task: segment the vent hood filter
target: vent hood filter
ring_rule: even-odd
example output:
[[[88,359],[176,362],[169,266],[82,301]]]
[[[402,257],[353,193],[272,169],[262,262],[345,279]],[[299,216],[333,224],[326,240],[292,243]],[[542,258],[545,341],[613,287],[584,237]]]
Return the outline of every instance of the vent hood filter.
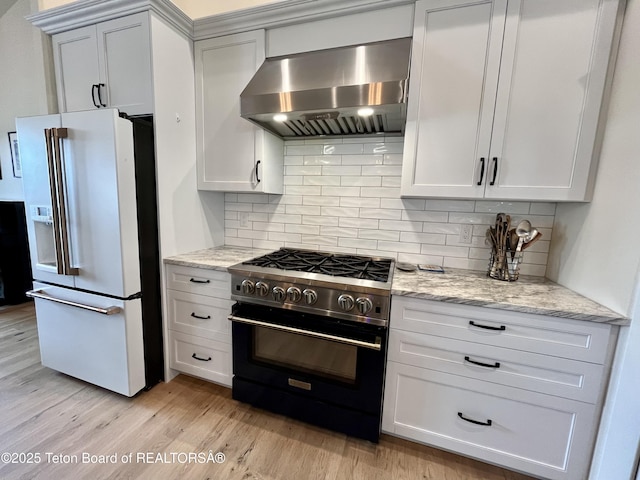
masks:
[[[406,101],[410,60],[411,38],[404,38],[380,42],[298,54],[286,57],[269,58],[262,65],[241,94],[241,116],[281,137],[294,138],[327,135],[353,135],[383,133],[403,133],[406,116]],[[364,117],[361,110],[367,106],[370,110]]]

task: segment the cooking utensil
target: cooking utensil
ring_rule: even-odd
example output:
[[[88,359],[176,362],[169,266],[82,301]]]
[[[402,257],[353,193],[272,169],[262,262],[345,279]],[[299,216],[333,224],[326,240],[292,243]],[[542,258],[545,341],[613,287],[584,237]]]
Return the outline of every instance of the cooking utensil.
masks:
[[[523,251],[529,247],[538,240],[542,237],[542,233],[541,233],[536,229],[534,228],[531,233],[530,236],[530,240],[525,242],[522,247],[522,251]]]
[[[525,242],[525,238],[529,238],[532,230],[532,224],[527,220],[523,220],[516,226],[516,233],[519,238],[518,242],[515,253],[521,252],[522,246]]]

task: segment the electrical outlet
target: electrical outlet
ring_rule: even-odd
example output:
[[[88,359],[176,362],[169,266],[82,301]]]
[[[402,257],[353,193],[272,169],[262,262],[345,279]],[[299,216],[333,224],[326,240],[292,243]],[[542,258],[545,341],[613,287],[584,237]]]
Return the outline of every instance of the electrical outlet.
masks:
[[[472,244],[472,239],[473,225],[466,224],[462,224],[460,229],[459,240],[460,243],[468,244]]]
[[[239,212],[239,219],[240,227],[243,228],[247,228],[248,226],[248,213],[246,212]]]

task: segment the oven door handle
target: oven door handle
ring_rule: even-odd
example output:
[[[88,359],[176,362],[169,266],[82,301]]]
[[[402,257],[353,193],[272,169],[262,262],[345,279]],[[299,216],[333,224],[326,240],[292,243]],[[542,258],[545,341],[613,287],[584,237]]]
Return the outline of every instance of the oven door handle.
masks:
[[[231,314],[228,319],[234,322],[274,329],[291,333],[304,335],[308,336],[346,344],[380,351],[381,347],[380,337],[376,337],[376,341],[374,343],[323,333],[281,325],[240,317]]]

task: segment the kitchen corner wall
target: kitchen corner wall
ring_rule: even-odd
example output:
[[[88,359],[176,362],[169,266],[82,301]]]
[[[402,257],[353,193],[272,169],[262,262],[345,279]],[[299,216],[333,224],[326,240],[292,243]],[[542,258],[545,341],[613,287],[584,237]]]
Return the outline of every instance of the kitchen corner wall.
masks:
[[[403,137],[344,137],[326,139],[292,140],[285,142],[284,195],[229,193],[225,194],[225,244],[268,249],[291,247],[393,257],[402,262],[437,264],[445,267],[484,271],[487,267],[491,250],[485,245],[486,228],[494,223],[496,212],[511,214],[513,226],[526,217],[544,236],[524,253],[521,274],[544,276],[556,207],[555,203],[510,202],[413,198],[400,198]],[[460,243],[461,225],[470,225],[474,228],[471,244]]]

